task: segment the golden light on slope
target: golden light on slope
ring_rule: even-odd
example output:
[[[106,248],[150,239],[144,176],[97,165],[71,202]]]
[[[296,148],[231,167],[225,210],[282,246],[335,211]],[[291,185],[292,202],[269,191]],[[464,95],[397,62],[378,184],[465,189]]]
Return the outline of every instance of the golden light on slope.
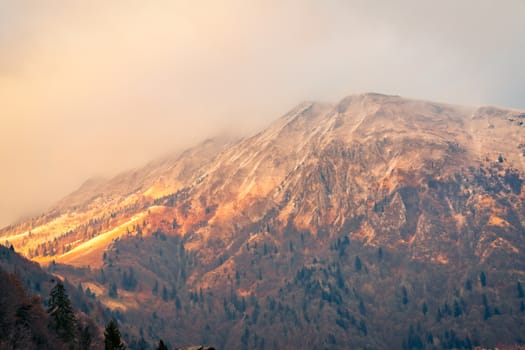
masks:
[[[70,251],[56,257],[55,261],[75,266],[90,266],[98,269],[103,263],[102,255],[105,249],[116,239],[125,238],[127,235],[128,230],[136,224],[141,224],[140,220],[141,220],[147,215],[143,211],[142,213],[135,215],[129,220],[120,225],[89,240],[78,245]]]

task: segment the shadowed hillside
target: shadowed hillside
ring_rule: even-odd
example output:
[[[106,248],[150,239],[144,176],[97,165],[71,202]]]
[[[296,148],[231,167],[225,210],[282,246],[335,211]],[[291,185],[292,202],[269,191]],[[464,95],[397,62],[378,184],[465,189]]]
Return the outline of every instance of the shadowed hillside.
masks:
[[[76,349],[103,349],[102,336],[99,327],[91,317],[95,318],[99,322],[103,322],[104,315],[100,306],[89,299],[66,282],[65,287],[66,299],[69,300],[69,293],[77,310],[72,310],[72,321],[67,324],[67,334],[65,333],[61,323],[57,324],[54,315],[57,311],[49,304],[52,292],[59,282],[57,278],[41,270],[37,264],[28,261],[21,257],[13,250],[0,246],[0,349],[68,349],[72,347]]]

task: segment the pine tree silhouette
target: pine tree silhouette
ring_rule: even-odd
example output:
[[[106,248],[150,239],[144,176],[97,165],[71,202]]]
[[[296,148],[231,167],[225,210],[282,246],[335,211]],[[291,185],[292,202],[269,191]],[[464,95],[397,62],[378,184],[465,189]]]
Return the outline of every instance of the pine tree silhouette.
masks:
[[[67,342],[73,340],[75,336],[75,332],[76,320],[73,308],[70,300],[66,293],[65,288],[62,282],[59,279],[56,284],[52,289],[50,293],[47,312],[51,316],[50,326],[57,334],[62,339]]]
[[[105,350],[124,350],[125,346],[122,341],[120,332],[116,321],[112,320],[107,324],[104,334],[105,339],[104,340],[105,346]]]
[[[164,344],[163,340],[160,340],[158,345],[156,349],[159,350],[168,350],[167,346]]]

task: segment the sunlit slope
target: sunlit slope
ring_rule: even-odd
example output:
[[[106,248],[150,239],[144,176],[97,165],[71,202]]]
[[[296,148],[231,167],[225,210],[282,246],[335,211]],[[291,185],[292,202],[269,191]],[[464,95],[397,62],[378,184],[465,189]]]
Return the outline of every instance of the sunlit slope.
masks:
[[[493,107],[464,107],[376,94],[351,95],[334,105],[311,102],[302,103],[255,135],[237,141],[211,140],[177,155],[107,180],[92,180],[41,216],[1,230],[0,239],[37,261],[48,264],[74,283],[89,287],[99,301],[131,323],[127,331],[138,335],[140,328],[148,328],[152,339],[183,339],[190,345],[208,340],[222,348],[241,348],[248,340],[259,348],[262,337],[275,348],[323,348],[351,344],[355,348],[384,348],[393,343],[397,349],[410,339],[435,334],[432,346],[468,347],[469,342],[488,346],[520,344],[518,332],[525,324],[516,285],[525,279],[525,226],[524,169],[525,139],[525,112]],[[480,271],[491,277],[481,284]],[[451,329],[457,337],[450,340]]]
[[[49,213],[1,230],[1,240],[15,245],[19,251],[40,261],[56,260],[77,265],[96,264],[103,251],[112,240],[135,231],[137,226],[144,226],[146,233],[155,231],[159,224],[155,219],[176,221],[179,234],[192,231],[201,237],[201,242],[211,239],[227,240],[227,236],[238,227],[262,220],[269,210],[279,209],[273,223],[282,228],[291,222],[298,228],[315,231],[321,226],[339,230],[346,226],[349,217],[368,216],[369,220],[358,227],[355,236],[369,243],[384,241],[413,245],[418,243],[418,225],[414,227],[408,236],[395,238],[379,234],[372,226],[374,221],[383,220],[372,210],[378,200],[391,197],[390,205],[407,206],[396,191],[408,184],[429,185],[424,183],[431,177],[436,181],[447,181],[470,168],[498,166],[493,171],[503,178],[508,170],[522,172],[524,165],[525,140],[523,140],[525,115],[521,112],[493,107],[471,108],[404,99],[399,97],[374,94],[348,96],[335,106],[308,102],[299,105],[259,134],[233,143],[222,140],[211,140],[178,155],[154,162],[140,169],[124,173],[110,180],[93,179],[60,202]],[[499,217],[495,207],[486,207],[480,193],[477,197],[461,186],[457,189],[471,196],[470,201],[479,201],[479,207],[494,211],[490,222],[500,226],[507,222]],[[149,220],[152,205],[169,207],[164,217]],[[461,213],[451,211],[452,225],[460,229],[466,220]],[[444,262],[447,258],[436,253],[433,258]]]
[[[29,257],[41,262],[47,262],[54,260],[83,265],[100,264],[103,251],[112,240],[127,234],[135,227],[145,223],[141,219],[150,213],[155,200],[164,196],[191,187],[198,178],[202,167],[206,164],[230,142],[229,139],[221,139],[208,140],[189,150],[151,163],[142,168],[123,173],[109,180],[99,179],[88,180],[82,187],[56,204],[50,211],[32,219],[5,228],[0,231],[2,243],[15,245],[19,251]]]

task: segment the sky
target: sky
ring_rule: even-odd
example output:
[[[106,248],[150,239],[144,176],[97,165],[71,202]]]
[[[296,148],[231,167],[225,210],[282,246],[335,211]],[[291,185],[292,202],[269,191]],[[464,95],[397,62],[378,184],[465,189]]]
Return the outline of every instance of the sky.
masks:
[[[174,0],[166,1],[107,0],[73,1],[0,0],[0,227],[26,216],[38,214],[93,176],[111,176],[219,134],[247,135],[266,126],[303,100],[335,102],[348,95],[363,92],[376,92],[467,105],[497,105],[525,109],[525,0],[400,0],[396,1],[312,0]]]

